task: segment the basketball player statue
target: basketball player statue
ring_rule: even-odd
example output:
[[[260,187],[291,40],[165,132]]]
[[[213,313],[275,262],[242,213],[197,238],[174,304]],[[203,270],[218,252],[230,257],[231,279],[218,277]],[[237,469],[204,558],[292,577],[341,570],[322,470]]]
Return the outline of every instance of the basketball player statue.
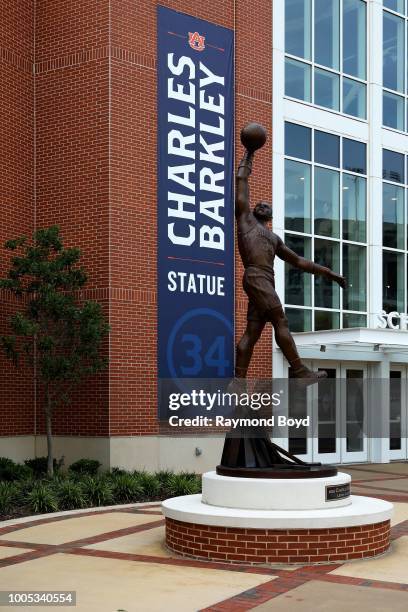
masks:
[[[272,208],[269,203],[262,201],[256,204],[252,212],[250,206],[248,181],[251,171],[255,151],[266,143],[266,131],[260,124],[250,123],[241,130],[241,139],[246,151],[239,165],[236,177],[235,213],[238,231],[238,247],[244,267],[243,287],[249,299],[246,329],[238,344],[236,354],[235,380],[232,384],[239,389],[244,389],[238,379],[245,379],[254,348],[267,322],[271,323],[274,329],[276,342],[291,366],[291,378],[299,379],[300,386],[307,386],[327,377],[326,371],[313,372],[304,365],[300,358],[279,298],[275,290],[274,277],[274,260],[276,256],[303,271],[322,276],[335,282],[345,289],[346,279],[328,268],[314,263],[299,256],[285,245],[280,237],[267,228],[272,218]],[[239,477],[277,478],[288,477],[323,477],[335,475],[338,470],[333,466],[323,466],[319,463],[306,463],[271,441],[269,433],[263,428],[236,429],[235,435],[227,434],[222,455],[221,464],[217,466],[217,474]]]
[[[274,277],[274,260],[275,256],[304,271],[327,278],[345,288],[346,279],[327,268],[299,256],[285,245],[280,237],[268,229],[267,225],[272,218],[272,208],[269,203],[262,201],[256,204],[252,212],[250,206],[248,180],[252,170],[254,152],[266,143],[266,131],[261,125],[253,123],[244,127],[241,133],[241,140],[246,149],[245,154],[239,165],[236,177],[236,188],[235,211],[238,233],[238,247],[245,270],[243,281],[243,287],[249,299],[246,329],[237,347],[235,377],[245,379],[254,347],[268,321],[272,324],[277,344],[290,364],[292,377],[304,379],[305,384],[311,384],[328,375],[325,371],[315,372],[308,369],[301,361],[279,298],[275,290]]]

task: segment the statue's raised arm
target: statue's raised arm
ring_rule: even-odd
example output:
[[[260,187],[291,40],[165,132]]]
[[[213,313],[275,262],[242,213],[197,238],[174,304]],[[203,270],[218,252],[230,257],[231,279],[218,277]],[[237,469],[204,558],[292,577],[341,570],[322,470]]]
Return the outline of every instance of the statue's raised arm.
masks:
[[[244,217],[248,217],[250,213],[249,185],[248,180],[252,170],[253,153],[246,151],[239,165],[236,176],[235,212],[235,214],[237,221]]]
[[[248,226],[255,222],[250,207],[249,182],[248,180],[252,170],[252,165],[255,151],[260,148],[265,144],[267,136],[266,131],[261,125],[253,123],[249,123],[241,130],[241,141],[246,150],[237,170],[236,179],[235,210],[235,214],[238,225],[243,227]]]

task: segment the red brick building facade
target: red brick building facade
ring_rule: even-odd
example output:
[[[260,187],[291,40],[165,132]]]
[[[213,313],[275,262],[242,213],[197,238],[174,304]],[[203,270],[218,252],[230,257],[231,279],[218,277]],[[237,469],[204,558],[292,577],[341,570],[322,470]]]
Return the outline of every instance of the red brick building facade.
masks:
[[[98,457],[107,465],[206,468],[213,465],[223,441],[204,439],[199,442],[206,452],[199,459],[193,455],[197,440],[185,439],[178,444],[158,436],[156,417],[157,334],[156,303],[156,0],[59,0],[4,0],[0,33],[1,182],[0,239],[4,240],[58,223],[67,245],[80,246],[89,278],[86,296],[102,303],[112,329],[107,349],[110,360],[109,369],[77,392],[71,405],[55,412],[54,431],[57,438],[57,455],[65,454],[67,463],[82,456]],[[162,0],[160,4],[235,30],[235,115],[237,146],[240,126],[254,118],[272,131],[272,3],[249,0]],[[1,357],[1,387],[0,454],[20,459],[44,453],[42,409],[31,371],[17,370]],[[271,198],[272,159],[270,142],[257,160],[252,187],[252,198]],[[236,335],[241,335],[245,321],[246,299],[241,289],[242,267],[236,258]],[[257,349],[253,366],[268,376],[271,366],[271,338],[269,329]],[[0,334],[7,330],[7,320],[17,305],[8,294],[0,294]],[[3,250],[0,259],[1,275],[8,269],[8,254]]]

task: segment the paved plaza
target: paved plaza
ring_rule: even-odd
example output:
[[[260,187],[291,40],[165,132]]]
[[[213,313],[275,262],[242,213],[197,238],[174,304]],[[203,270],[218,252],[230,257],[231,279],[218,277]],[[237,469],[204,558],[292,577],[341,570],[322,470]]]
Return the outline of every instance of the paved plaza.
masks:
[[[393,501],[395,509],[392,525],[392,543],[390,552],[376,559],[340,564],[309,566],[282,566],[256,567],[197,561],[176,556],[164,548],[164,523],[159,504],[141,504],[130,507],[89,511],[0,523],[0,590],[77,591],[76,610],[86,612],[160,612],[164,611],[191,612],[242,612],[246,611],[337,612],[352,607],[360,612],[406,611],[408,607],[408,463],[360,465],[341,470],[352,474],[354,493]],[[61,607],[46,607],[47,610],[61,610]],[[34,608],[23,606],[18,610],[30,610]],[[15,610],[9,606],[1,610]]]

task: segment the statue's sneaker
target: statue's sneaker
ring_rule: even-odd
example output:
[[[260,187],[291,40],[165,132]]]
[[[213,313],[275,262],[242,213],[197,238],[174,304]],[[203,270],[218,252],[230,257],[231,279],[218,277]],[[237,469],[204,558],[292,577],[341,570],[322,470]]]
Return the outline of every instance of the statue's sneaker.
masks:
[[[324,369],[317,372],[311,370],[305,366],[300,367],[295,369],[291,368],[291,378],[297,379],[300,384],[307,386],[314,384],[318,382],[327,378],[327,373]]]

